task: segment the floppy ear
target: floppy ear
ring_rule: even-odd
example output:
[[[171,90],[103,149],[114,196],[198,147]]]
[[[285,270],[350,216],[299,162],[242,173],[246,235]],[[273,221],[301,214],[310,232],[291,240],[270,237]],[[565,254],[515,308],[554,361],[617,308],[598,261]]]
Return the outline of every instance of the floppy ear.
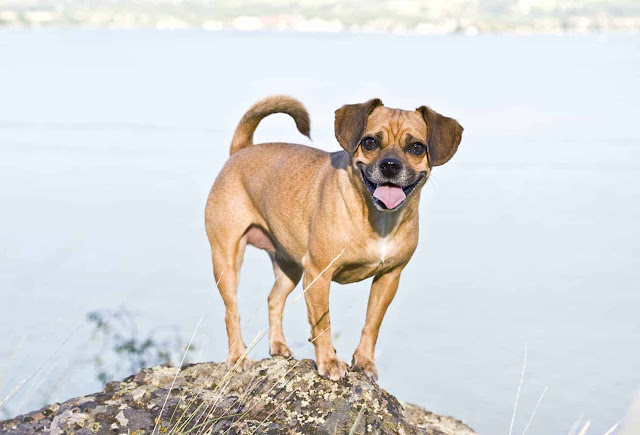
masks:
[[[365,130],[367,119],[371,112],[377,107],[383,105],[380,99],[375,98],[361,104],[353,104],[345,105],[335,111],[335,119],[334,126],[336,138],[340,144],[349,154],[353,154],[357,148],[360,139]]]
[[[422,115],[428,130],[427,151],[429,160],[433,166],[438,166],[443,164],[450,160],[456,152],[461,140],[461,136],[464,129],[456,120],[439,114],[427,106],[422,106],[417,109]]]

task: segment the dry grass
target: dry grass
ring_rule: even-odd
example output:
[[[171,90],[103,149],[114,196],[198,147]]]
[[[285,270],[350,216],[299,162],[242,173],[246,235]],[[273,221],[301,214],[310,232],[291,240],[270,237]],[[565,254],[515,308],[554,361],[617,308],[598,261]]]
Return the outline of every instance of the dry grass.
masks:
[[[179,373],[183,365],[189,350],[204,318],[206,311],[209,306],[212,299],[212,292],[202,312],[198,322],[189,342],[188,346],[186,348],[175,376],[170,387],[160,412],[156,420],[156,423],[152,431],[152,435],[154,434],[157,429],[171,392],[172,391]],[[225,270],[224,269],[221,273],[216,285],[217,286],[224,274]]]
[[[518,388],[513,410],[511,422],[510,426],[509,435],[512,435],[513,431],[513,427],[515,420],[516,412],[518,403],[523,382],[525,372],[526,368],[527,354],[527,348],[525,345],[525,350],[523,364],[520,381]]]
[[[219,416],[212,419],[222,396],[222,393],[229,384],[231,377],[236,369],[248,356],[267,333],[267,330],[262,330],[256,336],[239,360],[225,372],[221,381],[212,391],[207,391],[205,397],[195,410],[190,411],[191,407],[199,397],[195,395],[185,407],[177,422],[173,423],[177,411],[180,407],[182,399],[178,402],[169,421],[171,428],[168,434],[187,434],[191,433],[204,434],[215,424],[225,418],[234,418],[239,417],[237,421],[232,421],[223,435],[228,433],[234,426],[241,422],[260,402],[258,400],[242,413],[229,413],[235,406],[244,402],[249,398],[249,394],[255,386],[252,380],[244,393]],[[201,325],[214,293],[212,292],[203,310],[181,360],[153,429],[152,435],[156,434],[161,421],[161,417],[164,412],[174,386],[192,343]],[[50,357],[46,359],[36,371],[13,388],[5,398],[0,401],[0,410],[21,390],[23,386],[29,383],[37,374],[60,350],[73,336],[77,332],[78,328],[62,343]],[[337,260],[345,251],[346,247],[331,260],[331,261],[293,300],[282,313],[282,317],[298,302],[315,283]],[[509,435],[513,435],[513,431],[517,409],[526,371],[527,357],[527,349],[525,345],[525,350],[520,380],[514,404],[509,431]],[[586,435],[591,425],[591,421],[587,420],[583,425],[582,417],[577,420],[569,431],[568,435]],[[536,413],[548,389],[548,385],[542,392],[523,431],[525,435],[531,426]],[[294,390],[276,406],[274,410],[254,429],[252,434],[259,430],[267,421],[295,392]],[[267,392],[267,396],[275,388],[282,384],[287,375],[298,365],[298,361],[288,371],[277,380]],[[364,410],[364,404],[350,429],[349,435],[354,435],[361,420]],[[613,435],[622,422],[618,421],[603,435]],[[250,323],[261,307],[260,305],[248,321]],[[224,270],[216,283],[216,287],[224,274]],[[213,372],[208,380],[212,380]],[[191,427],[187,429],[191,422]]]
[[[298,362],[300,361],[296,362],[292,368],[287,371],[281,378],[277,380],[267,392],[266,395],[268,396],[275,387],[281,383],[283,379],[285,379],[288,374],[300,363]],[[240,421],[252,410],[259,404],[259,401],[256,401],[253,405],[242,414],[239,420]],[[233,424],[229,426],[229,427],[224,433],[223,435],[227,433],[233,426]]]
[[[349,435],[354,435],[357,427],[360,423],[365,406],[364,404],[363,404],[357,416],[355,421],[350,429]]]
[[[546,385],[541,395],[538,400],[529,420],[523,432],[523,435],[525,435],[532,422],[536,412],[548,388]]]
[[[513,428],[515,420],[517,406],[519,401],[521,391],[526,370],[527,356],[527,346],[525,346],[523,365],[515,402],[509,431],[509,435],[513,435]],[[543,398],[548,389],[547,385],[543,390],[523,431],[523,435],[526,435],[527,430],[530,428],[537,410],[538,409]],[[577,428],[581,426],[582,416],[572,425],[567,435],[576,435]],[[578,435],[586,435],[586,434],[592,422],[588,419],[577,434]],[[615,425],[610,428],[604,435],[612,435],[622,421],[618,421]]]
[[[239,399],[223,413],[224,414],[211,422],[211,419],[217,407],[222,394],[216,394],[222,392],[228,386],[230,378],[236,369],[248,356],[255,347],[264,337],[268,331],[263,329],[254,339],[251,344],[234,365],[226,371],[221,381],[213,390],[208,392],[202,401],[194,410],[190,411],[191,407],[199,397],[197,395],[192,398],[187,405],[175,424],[172,424],[178,405],[172,416],[169,423],[173,425],[168,433],[189,433],[198,428],[205,430],[206,426],[214,424],[227,414],[228,411],[237,403]],[[329,263],[302,291],[286,308],[282,314],[282,318],[289,311],[294,304],[298,302],[320,277],[324,275],[331,267],[342,255],[346,248],[345,246]],[[159,416],[156,420],[156,423],[151,435],[155,434],[161,422],[160,418],[165,408],[178,375],[178,369],[165,399]],[[206,305],[204,310],[193,334],[191,340],[195,337],[206,311]],[[241,421],[248,413],[252,409],[258,404],[256,403],[243,414],[240,417],[236,423]],[[181,368],[189,348],[187,348],[181,362],[179,369]],[[218,286],[222,273],[215,285]],[[280,382],[274,383],[274,387]],[[191,423],[191,429],[187,428]],[[200,420],[204,417],[204,421]],[[283,401],[279,406],[285,402]]]
[[[24,379],[14,387],[12,389],[6,397],[0,401],[0,410],[6,406],[24,386],[29,384],[47,365],[62,349],[73,337],[81,328],[82,325],[78,325],[71,333],[56,349],[52,354],[43,361],[40,365],[29,377]]]

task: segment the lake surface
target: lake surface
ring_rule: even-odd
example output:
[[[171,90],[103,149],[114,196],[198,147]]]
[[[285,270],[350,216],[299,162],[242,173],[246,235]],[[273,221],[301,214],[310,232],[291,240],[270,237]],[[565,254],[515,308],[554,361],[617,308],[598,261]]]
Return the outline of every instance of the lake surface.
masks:
[[[329,150],[339,149],[333,134],[333,111],[341,105],[379,97],[389,106],[411,109],[425,104],[459,120],[466,130],[458,153],[448,165],[436,168],[422,195],[420,245],[401,280],[400,289],[385,319],[376,352],[381,385],[401,399],[461,418],[484,434],[508,433],[526,347],[528,359],[513,432],[521,434],[545,386],[549,386],[528,433],[567,433],[578,419],[593,421],[589,433],[603,433],[623,416],[640,386],[640,35],[532,36],[444,36],[322,35],[188,31],[48,29],[20,30],[1,29],[0,34],[0,354],[0,398],[26,378],[30,378],[8,405],[4,416],[30,411],[47,401],[61,400],[101,388],[89,364],[98,349],[84,316],[91,310],[125,306],[136,313],[143,330],[174,325],[188,340],[206,306],[192,359],[222,361],[226,353],[223,307],[212,279],[209,248],[204,232],[203,211],[208,190],[225,160],[236,123],[253,100],[280,92],[298,97],[311,112],[313,142],[301,137],[286,115],[271,116],[260,125],[255,141],[297,141]],[[248,248],[238,296],[247,343],[267,326],[266,300],[273,278],[267,255]],[[331,297],[332,322],[338,354],[349,362],[363,324],[370,281],[346,286],[334,285]],[[284,320],[285,334],[297,357],[313,357],[303,300],[293,305]],[[268,356],[267,342],[261,341],[252,358]]]

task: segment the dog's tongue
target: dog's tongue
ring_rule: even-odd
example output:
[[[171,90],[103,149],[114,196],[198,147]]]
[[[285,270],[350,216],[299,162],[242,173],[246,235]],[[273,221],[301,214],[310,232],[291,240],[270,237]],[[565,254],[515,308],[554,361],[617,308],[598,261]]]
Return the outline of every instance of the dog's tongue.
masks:
[[[382,185],[378,185],[373,194],[373,197],[383,202],[388,209],[392,209],[399,205],[406,197],[406,196],[402,188],[396,186]]]

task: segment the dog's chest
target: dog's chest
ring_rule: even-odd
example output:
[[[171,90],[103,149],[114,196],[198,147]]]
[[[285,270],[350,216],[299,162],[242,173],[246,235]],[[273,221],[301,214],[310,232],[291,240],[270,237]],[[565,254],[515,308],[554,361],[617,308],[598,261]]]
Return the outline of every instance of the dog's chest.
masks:
[[[396,221],[389,218],[383,218],[376,222],[379,230],[374,235],[370,235],[366,241],[366,247],[364,252],[367,263],[373,266],[383,267],[388,266],[393,266],[399,256],[402,256],[404,241],[406,242],[406,231],[395,231]],[[399,212],[399,219],[403,216],[404,210]]]
[[[388,237],[367,241],[367,243],[354,248],[343,265],[334,278],[335,282],[346,283],[357,282],[393,268],[402,262],[400,249],[392,238]]]
[[[389,237],[383,237],[385,238],[380,238],[369,243],[369,247],[367,255],[371,264],[377,264],[382,265],[393,260],[396,253],[395,245],[393,240],[389,240]]]

